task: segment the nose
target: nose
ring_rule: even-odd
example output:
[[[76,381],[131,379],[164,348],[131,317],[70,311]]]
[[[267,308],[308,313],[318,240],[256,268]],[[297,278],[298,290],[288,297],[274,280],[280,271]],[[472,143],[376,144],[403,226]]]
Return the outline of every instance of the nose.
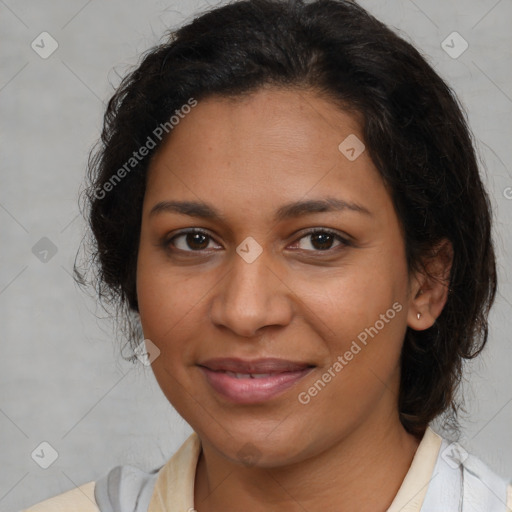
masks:
[[[217,287],[211,303],[210,312],[210,319],[217,327],[222,326],[243,337],[254,337],[258,331],[268,326],[284,326],[290,323],[293,315],[293,292],[285,281],[283,271],[279,272],[277,265],[272,265],[270,251],[265,251],[255,260],[249,263],[235,252],[232,257],[230,269],[225,275]]]

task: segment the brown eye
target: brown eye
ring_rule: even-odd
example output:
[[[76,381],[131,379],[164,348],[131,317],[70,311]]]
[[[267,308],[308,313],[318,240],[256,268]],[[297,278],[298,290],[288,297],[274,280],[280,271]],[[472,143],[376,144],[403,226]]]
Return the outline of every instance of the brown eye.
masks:
[[[187,252],[198,252],[207,249],[212,238],[210,235],[200,230],[189,230],[191,231],[186,231],[174,236],[166,242],[166,245],[170,245],[179,250]]]
[[[300,249],[317,252],[326,251],[333,249],[339,246],[350,245],[348,241],[336,233],[328,230],[324,230],[316,229],[317,230],[312,230],[303,235],[296,244],[300,244],[300,241],[309,239],[309,243],[302,247],[297,247]],[[333,244],[338,240],[338,244],[333,247]]]

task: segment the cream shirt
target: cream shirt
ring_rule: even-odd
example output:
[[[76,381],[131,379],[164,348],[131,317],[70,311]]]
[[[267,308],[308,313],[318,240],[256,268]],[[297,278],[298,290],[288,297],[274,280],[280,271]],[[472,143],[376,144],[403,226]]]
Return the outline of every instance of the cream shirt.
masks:
[[[194,485],[197,462],[201,451],[201,444],[198,435],[194,432],[159,471],[149,504],[148,512],[192,512],[194,508]],[[448,446],[448,442],[428,427],[418,447],[409,469],[400,488],[387,512],[420,512],[430,483],[437,477],[433,470],[438,468],[441,457],[440,449]],[[94,495],[95,482],[89,482],[77,488],[40,503],[26,510],[25,512],[99,512]],[[512,512],[512,485],[508,485],[505,492],[506,496],[499,496],[495,498],[497,505],[493,510],[503,510],[503,512]],[[473,457],[478,464],[477,468],[485,468],[486,473],[500,484],[504,481],[495,475],[479,461]],[[466,509],[482,512],[491,512],[474,505]],[[435,512],[452,512],[452,509],[440,509]],[[486,483],[485,488],[490,487]],[[501,485],[500,489],[506,489]]]

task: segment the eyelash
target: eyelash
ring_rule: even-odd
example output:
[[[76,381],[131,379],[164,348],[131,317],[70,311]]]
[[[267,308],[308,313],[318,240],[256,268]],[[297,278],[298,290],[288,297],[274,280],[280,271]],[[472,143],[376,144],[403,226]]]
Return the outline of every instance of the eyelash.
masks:
[[[337,232],[326,228],[311,228],[302,233],[302,235],[297,240],[297,242],[308,236],[315,234],[326,234],[332,236],[340,242],[340,245],[324,250],[304,250],[307,252],[311,252],[329,254],[343,246],[352,246],[353,244],[347,239],[338,234]],[[210,239],[214,240],[214,238],[205,230],[198,228],[190,228],[182,230],[171,237],[164,240],[163,245],[167,249],[184,253],[201,253],[208,250],[207,249],[195,250],[186,250],[174,248],[170,248],[176,238],[190,234],[201,234]]]

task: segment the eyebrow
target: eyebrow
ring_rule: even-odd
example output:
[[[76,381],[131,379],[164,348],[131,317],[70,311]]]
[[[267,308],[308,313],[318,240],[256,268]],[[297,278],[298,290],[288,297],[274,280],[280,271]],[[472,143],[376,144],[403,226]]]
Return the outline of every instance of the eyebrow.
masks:
[[[299,217],[314,213],[318,213],[349,210],[371,216],[373,215],[368,209],[359,204],[342,200],[337,198],[328,197],[324,199],[306,200],[289,203],[284,205],[277,210],[274,219],[276,222]],[[204,202],[192,201],[161,201],[153,206],[149,214],[151,216],[165,212],[174,213],[195,217],[219,221],[226,222],[227,218],[212,206]]]

